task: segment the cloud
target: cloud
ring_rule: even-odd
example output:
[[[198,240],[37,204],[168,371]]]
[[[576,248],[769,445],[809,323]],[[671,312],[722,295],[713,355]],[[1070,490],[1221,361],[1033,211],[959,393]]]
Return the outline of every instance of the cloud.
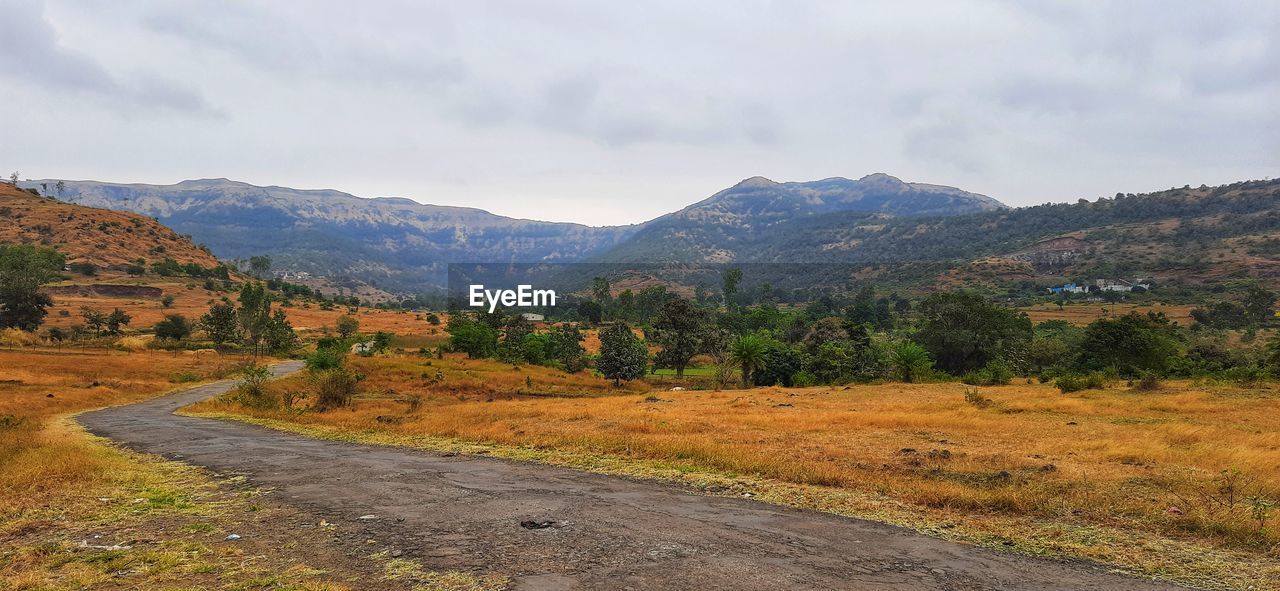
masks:
[[[0,113],[15,141],[0,145],[0,159],[38,175],[162,182],[191,177],[235,177],[258,183],[340,188],[357,194],[398,195],[527,216],[565,215],[590,223],[633,223],[683,206],[750,175],[794,181],[886,171],[906,180],[961,186],[1017,205],[1276,175],[1280,153],[1280,5],[1251,0],[1170,5],[1157,0],[942,0],[911,3],[773,2],[769,0],[619,3],[574,0],[457,2],[433,0],[112,1],[0,0]],[[62,137],[56,150],[35,140]],[[102,118],[103,106],[124,116]]]
[[[208,115],[217,113],[198,93],[175,82],[143,71],[124,76],[111,73],[102,64],[86,54],[67,47],[60,43],[58,32],[44,16],[42,3],[32,0],[4,0],[0,5],[0,12],[5,16],[0,21],[0,74],[14,82],[38,85],[60,94],[69,93],[102,99],[111,107],[133,113],[153,109]]]

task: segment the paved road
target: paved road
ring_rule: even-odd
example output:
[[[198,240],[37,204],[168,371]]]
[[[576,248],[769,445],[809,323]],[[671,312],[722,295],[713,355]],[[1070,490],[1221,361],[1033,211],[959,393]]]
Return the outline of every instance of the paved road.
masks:
[[[1073,589],[1166,590],[1174,587],[1107,573],[1092,565],[1036,559],[929,538],[887,525],[739,499],[699,496],[669,485],[490,458],[429,453],[416,450],[321,441],[245,424],[172,415],[175,409],[227,391],[234,383],[219,382],[146,402],[84,414],[79,419],[91,432],[117,440],[132,449],[174,457],[218,471],[245,473],[252,484],[276,489],[274,496],[397,548],[432,570],[463,569],[510,574],[515,589],[539,590],[656,589],[1058,590]],[[521,521],[554,521],[552,528],[526,529]],[[296,361],[272,368],[276,375],[299,369]]]

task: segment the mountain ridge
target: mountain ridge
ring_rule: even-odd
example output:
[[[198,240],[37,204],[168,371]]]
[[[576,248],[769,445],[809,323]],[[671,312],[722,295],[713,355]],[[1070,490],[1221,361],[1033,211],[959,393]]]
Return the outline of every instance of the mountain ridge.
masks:
[[[448,262],[587,262],[624,244],[652,224],[667,225],[684,217],[696,224],[718,223],[723,226],[750,229],[796,216],[864,208],[893,215],[954,214],[1007,207],[992,198],[951,187],[906,182],[879,172],[855,181],[839,176],[815,181],[778,182],[754,176],[682,209],[641,224],[601,226],[511,218],[477,208],[428,204],[401,197],[362,197],[331,189],[297,189],[275,185],[263,186],[225,178],[191,179],[168,185],[63,180],[61,198],[73,203],[137,212],[149,216],[208,245],[221,258],[241,259],[260,254],[272,255],[278,269],[358,278],[376,286],[411,292],[442,284]],[[27,187],[57,187],[57,178],[22,182]]]

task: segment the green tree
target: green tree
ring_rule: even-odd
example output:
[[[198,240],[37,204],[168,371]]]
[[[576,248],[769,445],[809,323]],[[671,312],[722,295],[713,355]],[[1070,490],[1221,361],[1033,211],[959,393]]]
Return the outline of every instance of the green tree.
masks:
[[[687,298],[675,297],[665,303],[653,323],[651,340],[662,347],[655,359],[655,366],[675,368],[677,378],[683,378],[684,372],[692,357],[704,351],[703,340],[704,333],[709,329],[709,320],[704,310],[695,306]]]
[[[569,373],[575,373],[585,368],[584,351],[582,344],[584,336],[577,327],[569,325],[560,325],[548,333],[549,339],[546,348],[546,354],[549,360],[555,361],[561,369]]]
[[[922,328],[914,339],[934,357],[938,368],[954,375],[960,375],[981,368],[994,359],[1001,358],[1018,368],[1023,364],[1032,335],[1032,324],[1026,314],[990,303],[980,295],[970,292],[934,293],[921,303]]]
[[[726,308],[730,310],[735,310],[738,305],[738,290],[744,274],[740,268],[734,267],[723,270],[722,276],[722,293]]]
[[[767,339],[757,334],[749,334],[738,338],[729,346],[729,355],[732,362],[740,367],[742,387],[750,387],[752,374],[764,367],[769,343]]]
[[[218,345],[236,341],[240,338],[239,325],[235,308],[225,297],[221,302],[213,304],[209,311],[200,318],[199,325],[206,333],[209,339]]]
[[[192,323],[184,316],[180,314],[169,314],[162,320],[154,325],[153,329],[156,337],[162,339],[182,340],[188,338],[192,331]]]
[[[462,314],[455,314],[449,318],[446,330],[450,336],[450,348],[455,351],[464,352],[472,359],[491,357],[496,353],[498,342],[498,333],[497,329],[468,315]]]
[[[127,326],[132,321],[132,316],[125,312],[119,308],[115,308],[111,313],[106,316],[105,325],[106,332],[111,335],[117,335],[121,334],[123,327]]]
[[[271,297],[264,284],[253,282],[245,284],[242,288],[238,300],[237,317],[242,336],[247,344],[254,349],[255,356],[262,342],[271,320]]]
[[[629,326],[624,323],[617,322],[600,333],[601,349],[595,366],[605,378],[613,380],[616,387],[622,381],[629,381],[643,376],[648,365],[648,352],[643,342],[634,335]]]
[[[359,321],[355,318],[348,314],[344,314],[336,320],[336,328],[341,338],[348,339],[354,336],[359,331]]]
[[[65,257],[52,249],[27,245],[0,245],[0,328],[17,328],[32,332],[42,323],[48,308],[53,302],[49,296],[39,292],[41,286],[56,280],[65,262]]]
[[[163,295],[161,302],[163,308],[167,309],[172,307],[175,301],[175,297],[172,295]]]
[[[1145,373],[1164,375],[1181,355],[1182,344],[1176,328],[1163,313],[1131,313],[1117,318],[1105,318],[1094,321],[1086,328],[1080,346],[1078,365],[1085,370],[1100,370],[1114,367],[1121,376],[1136,377]]]
[[[899,380],[908,383],[913,383],[931,368],[933,364],[928,351],[917,343],[910,341],[901,341],[890,348],[888,358],[890,366]]]
[[[298,347],[299,340],[284,310],[276,309],[267,322],[263,332],[263,339],[264,345],[268,351],[277,354],[289,353]]]
[[[93,331],[95,336],[101,336],[106,325],[108,316],[104,313],[88,306],[81,306],[81,315],[85,322],[86,326],[89,330]]]
[[[268,256],[260,255],[250,257],[249,262],[249,266],[252,273],[255,277],[261,278],[272,266],[272,259]]]
[[[1276,294],[1257,285],[1251,285],[1246,290],[1242,303],[1245,313],[1251,324],[1256,326],[1268,324],[1275,319]]]

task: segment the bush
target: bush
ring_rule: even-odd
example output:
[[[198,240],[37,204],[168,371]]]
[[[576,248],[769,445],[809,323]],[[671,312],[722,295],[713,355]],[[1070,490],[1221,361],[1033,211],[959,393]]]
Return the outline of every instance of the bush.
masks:
[[[1162,384],[1159,375],[1154,373],[1146,373],[1134,384],[1133,389],[1141,391],[1156,391],[1162,388]]]
[[[1055,384],[1062,393],[1067,393],[1091,389],[1103,389],[1107,383],[1104,375],[1096,372],[1085,375],[1073,374],[1069,374],[1058,377]]]
[[[308,370],[314,371],[324,371],[342,368],[345,356],[345,351],[341,348],[341,344],[335,344],[330,346],[323,346],[308,355],[305,359],[305,364]]]
[[[236,397],[241,404],[253,408],[268,408],[274,406],[274,400],[266,389],[266,384],[271,376],[267,366],[249,365],[242,369],[242,379],[236,391]]]
[[[1009,364],[1001,359],[995,359],[990,362],[980,369],[966,373],[962,378],[962,382],[969,385],[982,386],[1007,385],[1013,379],[1014,373]]]
[[[316,397],[315,410],[322,412],[337,408],[348,406],[358,390],[358,384],[364,376],[340,367],[316,372],[312,374],[312,381],[316,391]]]

